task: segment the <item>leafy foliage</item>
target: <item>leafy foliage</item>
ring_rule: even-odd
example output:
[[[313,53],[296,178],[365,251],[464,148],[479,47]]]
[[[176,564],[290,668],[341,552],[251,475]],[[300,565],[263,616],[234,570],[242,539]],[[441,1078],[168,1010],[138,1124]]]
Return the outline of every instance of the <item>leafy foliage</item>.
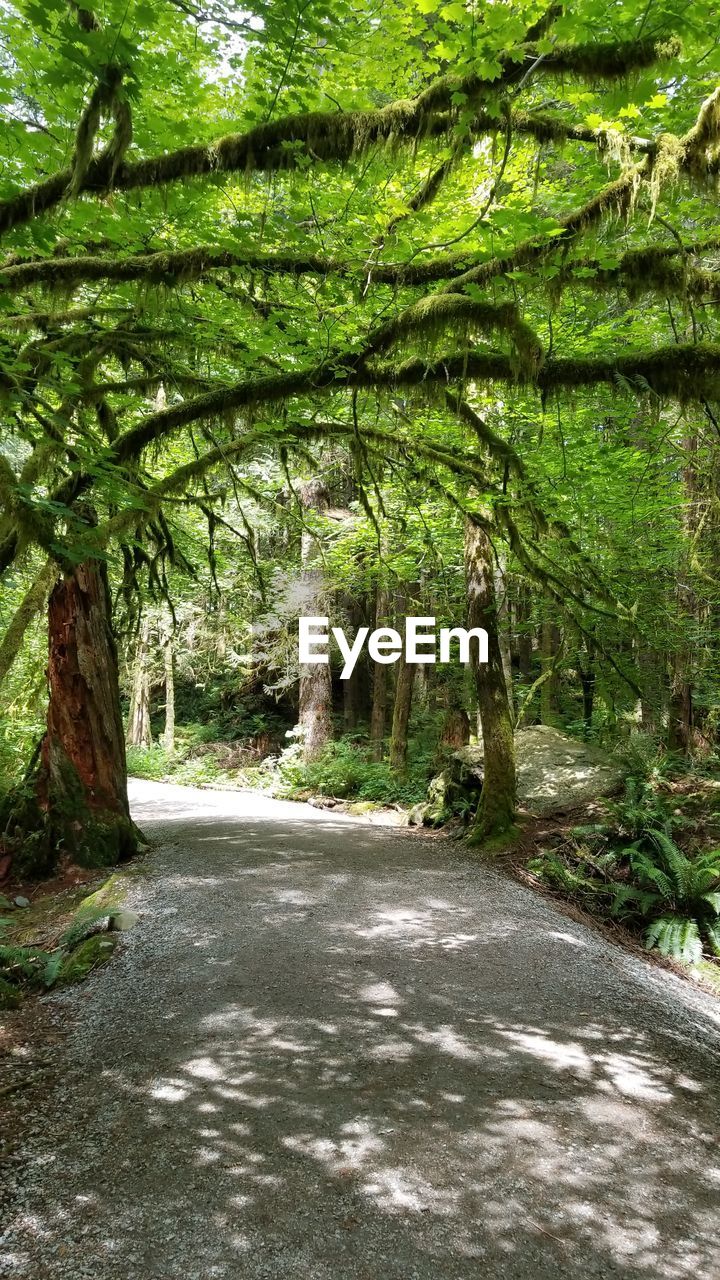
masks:
[[[720,849],[685,854],[669,833],[673,826],[684,825],[681,817],[671,813],[661,795],[644,779],[629,778],[623,799],[607,806],[609,823],[574,828],[575,844],[560,852],[544,852],[528,864],[531,870],[560,891],[581,902],[591,910],[604,912],[632,927],[641,927],[647,948],[684,963],[696,963],[702,959],[704,943],[715,956],[720,954]]]

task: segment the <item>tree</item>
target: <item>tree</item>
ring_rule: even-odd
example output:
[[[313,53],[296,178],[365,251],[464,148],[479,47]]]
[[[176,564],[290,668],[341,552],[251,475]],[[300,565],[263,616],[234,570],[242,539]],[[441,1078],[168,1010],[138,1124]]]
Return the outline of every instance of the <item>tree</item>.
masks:
[[[471,832],[471,841],[476,844],[483,844],[505,835],[513,827],[516,804],[516,783],[513,726],[501,652],[492,545],[486,531],[476,519],[468,518],[465,525],[465,557],[468,610],[468,628],[482,628],[488,633],[488,663],[480,663],[476,642],[471,646],[471,663],[474,674],[483,741],[484,769],[480,801]]]
[[[593,717],[617,725],[644,694],[673,672],[674,722],[690,723],[677,698],[692,685],[694,727],[677,738],[683,749],[700,740],[718,692],[712,628],[718,609],[716,478],[720,360],[712,302],[717,292],[715,182],[720,166],[719,60],[710,5],[669,3],[651,16],[641,0],[627,0],[621,12],[529,2],[495,7],[491,22],[464,3],[440,8],[393,0],[378,22],[363,0],[264,6],[260,24],[233,4],[197,10],[165,0],[106,0],[98,11],[15,0],[1,20],[13,26],[12,58],[0,43],[4,163],[0,200],[0,378],[2,393],[0,564],[14,607],[1,615],[0,676],[43,603],[48,566],[106,558],[113,585],[160,601],[195,571],[204,535],[211,579],[219,529],[235,537],[256,578],[262,574],[255,530],[261,518],[285,529],[287,484],[342,461],[370,539],[391,511],[405,519],[411,493],[434,529],[472,517],[471,491],[481,495],[520,646],[524,689],[535,688],[528,632],[541,615],[594,653]],[[562,696],[554,713],[567,720],[573,645],[551,658]],[[690,441],[698,462],[696,521],[683,519],[694,499],[681,481]],[[306,685],[301,702],[320,706],[319,741],[329,739],[328,678],[316,699]],[[90,498],[99,513],[95,532],[78,534],[78,504]],[[457,599],[463,568],[450,550],[448,599]],[[550,676],[521,708],[526,717],[552,690]],[[380,681],[373,742],[380,742]]]
[[[8,851],[13,854],[17,869],[28,874],[46,874],[54,868],[59,852],[65,852],[82,865],[103,867],[128,858],[138,850],[139,835],[130,817],[126,781],[125,750],[119,696],[117,657],[111,627],[111,606],[106,571],[102,563],[87,559],[58,580],[49,598],[48,708],[46,729],[34,764],[25,782],[5,799],[0,817]]]

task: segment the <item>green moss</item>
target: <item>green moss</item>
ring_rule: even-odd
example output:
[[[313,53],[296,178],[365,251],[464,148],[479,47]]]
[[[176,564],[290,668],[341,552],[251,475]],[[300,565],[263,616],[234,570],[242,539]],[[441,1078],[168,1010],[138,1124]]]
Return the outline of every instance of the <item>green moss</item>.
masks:
[[[516,823],[510,823],[504,830],[486,837],[483,832],[473,828],[468,835],[466,842],[468,846],[482,856],[492,857],[508,851],[513,845],[520,835],[520,829]]]
[[[100,933],[85,939],[70,953],[62,963],[59,970],[57,980],[57,985],[66,985],[82,981],[90,972],[109,960],[117,941],[112,935],[105,933]]]

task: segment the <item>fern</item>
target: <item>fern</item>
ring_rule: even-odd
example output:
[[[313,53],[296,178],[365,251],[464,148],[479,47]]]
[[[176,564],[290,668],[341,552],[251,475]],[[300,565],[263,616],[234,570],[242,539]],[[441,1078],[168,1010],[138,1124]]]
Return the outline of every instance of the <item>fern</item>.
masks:
[[[43,966],[50,957],[50,953],[31,946],[9,945],[2,944],[0,948],[0,976],[10,979],[18,973],[29,979],[36,979],[41,971]]]
[[[702,957],[703,946],[699,927],[696,920],[680,915],[665,915],[654,919],[645,931],[645,945],[648,950],[657,947],[662,955],[690,964],[697,963]]]
[[[48,956],[42,972],[42,980],[46,988],[52,987],[57,980],[62,965],[68,953],[63,949],[59,948]]]
[[[576,848],[562,857],[555,853],[544,852],[529,864],[530,869],[566,895],[595,907],[605,899],[612,915],[628,925],[643,928],[646,947],[684,963],[696,963],[701,959],[704,945],[714,954],[720,956],[720,850],[709,851],[690,859],[676,844],[666,830],[646,830],[631,844],[620,850],[612,849],[597,855]],[[618,871],[629,877],[626,881],[618,882]],[[565,858],[575,858],[575,865],[569,865]]]

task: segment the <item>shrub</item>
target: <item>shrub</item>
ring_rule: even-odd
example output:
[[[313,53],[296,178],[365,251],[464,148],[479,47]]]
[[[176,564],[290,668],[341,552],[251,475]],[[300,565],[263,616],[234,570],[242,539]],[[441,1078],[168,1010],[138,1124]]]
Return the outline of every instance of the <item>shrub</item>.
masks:
[[[541,851],[528,868],[557,890],[593,911],[605,912],[642,931],[646,947],[684,963],[696,963],[702,958],[703,946],[720,957],[720,849],[689,856],[679,848],[672,836],[673,828],[689,825],[686,819],[670,811],[667,802],[646,779],[629,778],[623,799],[606,805],[607,822],[573,829],[570,841],[557,851]]]
[[[653,851],[647,851],[640,842],[626,851],[630,869],[630,882],[614,887],[612,913],[621,917],[641,918],[649,921],[644,933],[647,949],[657,948],[662,954],[687,963],[697,963],[702,956],[704,942],[715,955],[720,956],[720,850],[709,851],[690,858],[665,833],[657,832],[652,835]]]

